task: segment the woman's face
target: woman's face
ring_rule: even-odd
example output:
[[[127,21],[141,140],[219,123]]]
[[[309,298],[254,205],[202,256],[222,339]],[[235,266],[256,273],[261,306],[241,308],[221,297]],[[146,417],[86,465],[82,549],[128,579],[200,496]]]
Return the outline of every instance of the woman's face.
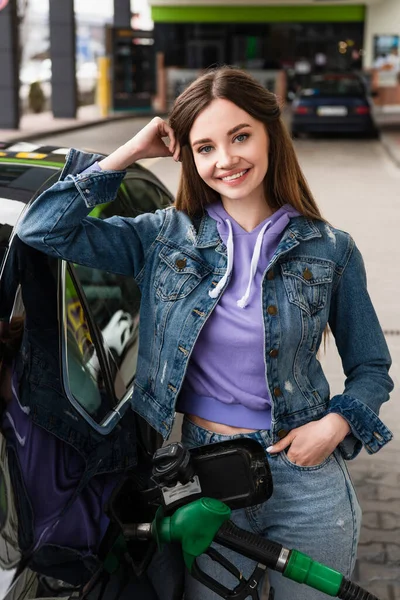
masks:
[[[263,182],[268,168],[268,150],[269,140],[264,124],[256,120],[238,106],[226,99],[217,99],[212,101],[210,105],[201,112],[194,122],[189,137],[196,167],[200,177],[207,185],[220,194],[222,200],[265,201]]]

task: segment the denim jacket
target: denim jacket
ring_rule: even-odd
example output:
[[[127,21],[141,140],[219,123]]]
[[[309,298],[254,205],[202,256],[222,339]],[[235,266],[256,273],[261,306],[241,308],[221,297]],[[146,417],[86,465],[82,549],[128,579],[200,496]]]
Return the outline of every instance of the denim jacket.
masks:
[[[262,286],[262,302],[265,344],[264,354],[266,379],[272,405],[271,437],[276,441],[288,431],[332,412],[342,415],[350,424],[351,432],[340,445],[342,453],[348,460],[357,455],[363,444],[369,453],[374,453],[392,438],[392,434],[378,417],[380,407],[389,397],[393,384],[388,372],[391,362],[386,343],[366,287],[366,277],[362,258],[351,236],[322,222],[299,216],[291,220],[264,274]],[[124,175],[124,171],[81,173],[99,157],[71,149],[59,181],[34,201],[17,228],[18,235],[27,243],[48,254],[88,266],[133,276],[141,289],[140,346],[132,407],[167,439],[173,426],[175,406],[194,344],[205,322],[218,302],[207,294],[223,276],[227,266],[227,250],[218,233],[215,221],[206,214],[193,220],[173,207],[132,219],[115,217],[102,221],[87,216],[94,206],[113,200]],[[333,333],[346,377],[343,393],[333,397],[316,354],[327,324]]]

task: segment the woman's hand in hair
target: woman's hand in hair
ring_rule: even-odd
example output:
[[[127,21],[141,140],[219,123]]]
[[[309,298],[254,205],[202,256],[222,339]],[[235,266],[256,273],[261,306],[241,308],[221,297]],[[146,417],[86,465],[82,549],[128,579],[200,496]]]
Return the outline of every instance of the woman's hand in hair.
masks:
[[[177,141],[173,130],[166,122],[159,117],[155,117],[141,130],[132,138],[99,163],[102,170],[123,170],[138,160],[146,158],[167,157],[172,157],[175,161],[179,160],[180,152],[180,147]],[[169,138],[168,144],[164,139]]]
[[[281,440],[266,450],[271,454],[279,453],[287,449],[287,456],[290,461],[300,466],[312,466],[321,464],[327,458],[331,455],[338,445],[346,436],[350,431],[350,427],[347,421],[343,417],[338,414],[330,413],[318,421],[314,421],[292,430]]]

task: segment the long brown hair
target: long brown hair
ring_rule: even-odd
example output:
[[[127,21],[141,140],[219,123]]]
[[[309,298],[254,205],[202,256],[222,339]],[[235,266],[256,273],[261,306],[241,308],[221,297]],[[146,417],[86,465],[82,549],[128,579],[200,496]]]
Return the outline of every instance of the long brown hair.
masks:
[[[219,194],[204,183],[198,174],[189,141],[189,135],[194,122],[198,115],[215,99],[227,99],[265,125],[269,138],[269,167],[264,181],[265,195],[272,210],[277,209],[285,204],[290,204],[304,216],[321,220],[323,219],[299,165],[291,139],[281,118],[281,111],[275,95],[266,89],[248,73],[236,68],[225,66],[207,72],[192,83],[176,100],[170,114],[170,123],[181,145],[182,171],[175,205],[177,209],[187,212],[191,216],[202,213],[205,206],[219,200]]]

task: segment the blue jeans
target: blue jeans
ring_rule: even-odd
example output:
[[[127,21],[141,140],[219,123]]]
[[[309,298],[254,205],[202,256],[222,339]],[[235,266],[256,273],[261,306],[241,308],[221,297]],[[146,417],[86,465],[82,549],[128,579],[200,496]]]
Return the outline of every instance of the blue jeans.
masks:
[[[271,498],[266,503],[232,512],[232,520],[237,526],[280,543],[286,548],[298,550],[342,573],[345,577],[350,577],[355,563],[361,520],[361,510],[345,463],[338,449],[337,450],[318,466],[304,467],[290,463],[285,452],[272,456],[267,455],[273,478],[274,490]],[[273,571],[268,571],[269,585],[275,589],[275,600],[322,600],[330,597],[323,593],[292,581]],[[228,440],[231,436],[213,433],[193,423],[185,417],[182,430],[182,441],[187,447],[191,447]],[[239,582],[205,554],[198,559],[200,567],[223,585],[232,588]],[[185,586],[185,600],[219,600],[219,596],[187,574]],[[234,552],[216,545],[217,550],[224,554],[247,578],[252,572],[256,563]],[[265,430],[245,435],[258,440],[266,449],[271,443],[269,432]]]

